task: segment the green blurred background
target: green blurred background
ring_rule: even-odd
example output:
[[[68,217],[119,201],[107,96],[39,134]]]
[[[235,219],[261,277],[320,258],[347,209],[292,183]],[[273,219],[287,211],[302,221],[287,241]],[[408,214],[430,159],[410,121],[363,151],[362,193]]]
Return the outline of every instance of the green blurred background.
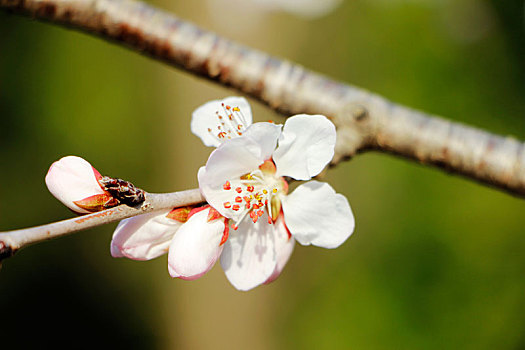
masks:
[[[282,276],[274,283],[243,294],[230,286],[218,265],[199,281],[187,282],[169,278],[165,256],[147,263],[112,258],[109,252],[110,238],[116,223],[24,249],[5,262],[0,275],[0,348],[70,344],[72,348],[123,347],[142,349],[322,349],[445,349],[525,349],[525,201],[444,172],[387,155],[366,153],[329,171],[327,178],[337,190],[348,197],[358,223],[354,235],[337,250],[298,246]],[[69,153],[87,158],[101,173],[126,179],[151,192],[165,192],[197,187],[196,172],[211,151],[189,132],[191,110],[204,102],[236,93],[93,37],[0,12],[0,158],[3,164],[0,176],[0,230],[31,226],[71,217],[71,213],[48,193],[43,180],[50,163]],[[310,20],[283,13],[242,15],[208,10],[206,0],[184,1],[157,0],[151,3],[242,43],[294,61],[338,79],[375,91],[399,103],[525,140],[525,43],[523,1],[485,0],[347,0],[326,17]],[[285,120],[252,100],[256,120]]]

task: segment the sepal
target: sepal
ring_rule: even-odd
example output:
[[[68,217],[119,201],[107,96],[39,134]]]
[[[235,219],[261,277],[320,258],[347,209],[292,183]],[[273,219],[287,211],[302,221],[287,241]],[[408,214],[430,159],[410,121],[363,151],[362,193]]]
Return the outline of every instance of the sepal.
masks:
[[[102,193],[104,194],[99,194],[88,197],[77,201],[73,201],[74,204],[81,208],[90,212],[95,212],[107,209],[119,205],[118,200],[114,198],[108,193]]]

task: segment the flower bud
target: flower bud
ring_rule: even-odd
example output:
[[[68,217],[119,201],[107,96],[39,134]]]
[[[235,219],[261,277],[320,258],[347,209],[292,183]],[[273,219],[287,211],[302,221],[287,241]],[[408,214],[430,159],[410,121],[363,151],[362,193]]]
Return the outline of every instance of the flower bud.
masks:
[[[45,181],[50,192],[60,201],[69,208],[75,212],[84,214],[105,209],[118,204],[118,201],[102,188],[98,181],[102,177],[98,171],[92,167],[90,163],[80,157],[72,156],[68,156],[60,159],[52,164],[46,176]]]

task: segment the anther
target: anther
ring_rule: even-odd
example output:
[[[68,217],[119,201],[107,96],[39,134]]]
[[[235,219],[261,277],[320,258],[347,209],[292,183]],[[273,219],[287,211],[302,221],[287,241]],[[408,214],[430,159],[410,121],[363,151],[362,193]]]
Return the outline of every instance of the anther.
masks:
[[[235,202],[240,203],[242,202],[242,198],[239,196],[238,195],[235,199]]]
[[[237,187],[236,190],[239,194],[240,193],[242,192],[242,188],[241,187]]]
[[[223,189],[225,190],[229,190],[231,189],[231,185],[229,181],[225,181],[227,182],[223,185]]]
[[[240,209],[240,206],[236,204],[232,206],[232,210],[237,211]]]
[[[224,207],[226,208],[230,208],[231,207],[231,203],[229,202],[224,202]]]

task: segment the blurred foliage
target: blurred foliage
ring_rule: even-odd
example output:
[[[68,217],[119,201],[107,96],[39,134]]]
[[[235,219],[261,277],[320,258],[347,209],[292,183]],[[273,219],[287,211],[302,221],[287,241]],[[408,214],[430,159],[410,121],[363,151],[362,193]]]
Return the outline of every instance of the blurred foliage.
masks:
[[[3,314],[0,324],[2,348],[67,344],[81,348],[95,347],[223,349],[415,348],[516,349],[525,348],[525,254],[524,201],[455,176],[384,154],[363,154],[329,171],[327,179],[351,201],[358,229],[345,245],[335,250],[298,246],[282,276],[274,283],[244,294],[231,288],[218,267],[199,281],[189,282],[169,279],[165,257],[145,263],[110,258],[109,243],[114,224],[25,249],[6,262],[0,274],[0,296]],[[46,190],[43,179],[50,163],[68,153],[83,156],[104,174],[125,178],[150,191],[173,191],[197,186],[195,174],[210,152],[189,131],[190,111],[207,100],[229,96],[232,92],[90,36],[0,12],[0,156],[4,165],[0,177],[0,230],[40,224],[72,216]],[[206,2],[158,2],[154,4],[245,44],[295,61],[320,72],[379,93],[394,101],[525,140],[525,78],[523,1],[443,0],[346,0],[338,10],[313,22],[286,14],[244,19],[242,27],[226,13],[206,12]],[[254,102],[255,120],[281,119]]]

